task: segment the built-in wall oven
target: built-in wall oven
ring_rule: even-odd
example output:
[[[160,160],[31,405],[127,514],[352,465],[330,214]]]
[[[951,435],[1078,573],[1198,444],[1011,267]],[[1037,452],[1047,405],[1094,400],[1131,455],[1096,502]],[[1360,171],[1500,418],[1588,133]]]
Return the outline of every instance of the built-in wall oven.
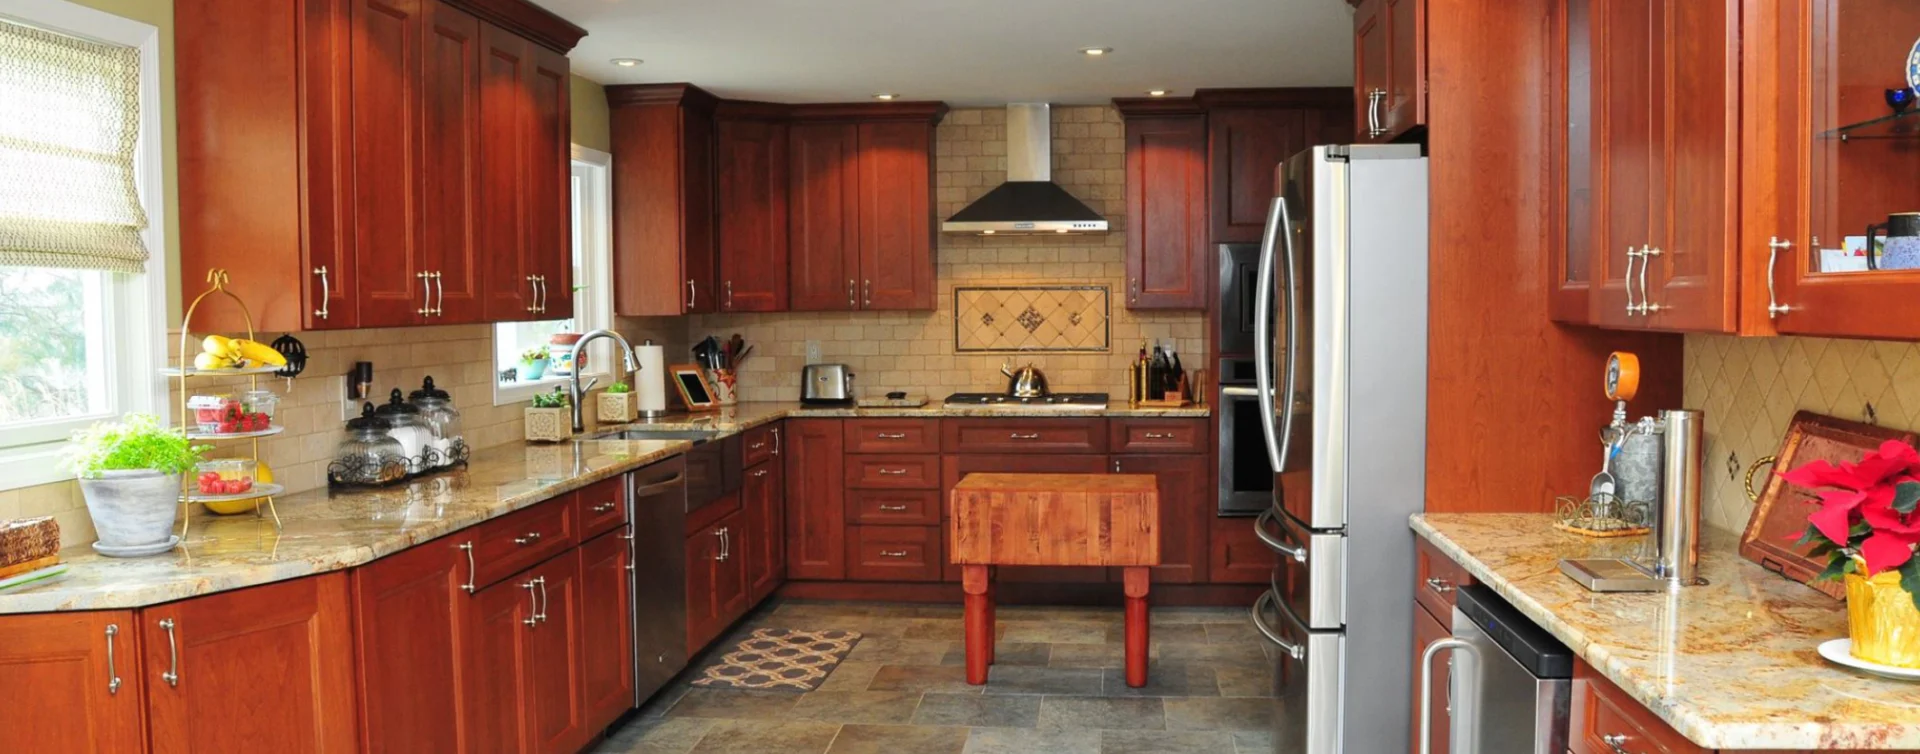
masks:
[[[1218,414],[1218,515],[1223,516],[1255,516],[1269,509],[1273,502],[1275,477],[1268,458],[1261,421],[1260,403],[1256,395],[1231,394],[1230,387],[1254,387],[1253,358],[1226,358],[1219,359],[1219,392],[1214,403]]]

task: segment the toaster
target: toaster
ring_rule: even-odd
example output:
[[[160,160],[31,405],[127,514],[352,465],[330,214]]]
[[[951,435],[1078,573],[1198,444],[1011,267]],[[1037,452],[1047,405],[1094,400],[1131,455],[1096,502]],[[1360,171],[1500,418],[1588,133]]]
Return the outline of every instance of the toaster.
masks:
[[[801,403],[811,405],[832,405],[845,406],[854,404],[853,383],[855,375],[847,364],[813,364],[804,366],[802,378]]]

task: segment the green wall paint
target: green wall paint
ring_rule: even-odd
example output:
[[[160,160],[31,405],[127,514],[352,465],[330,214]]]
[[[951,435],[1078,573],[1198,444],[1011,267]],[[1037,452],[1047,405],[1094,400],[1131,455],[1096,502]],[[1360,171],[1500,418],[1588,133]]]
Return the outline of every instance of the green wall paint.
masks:
[[[174,65],[173,0],[68,0],[78,4],[155,26],[159,31],[159,43],[163,172],[161,178],[165,203],[166,244],[164,251],[168,273],[168,309],[171,326],[179,325],[180,285],[178,219],[182,210],[177,201],[177,153],[176,149]],[[572,128],[571,139],[577,144],[604,151],[610,151],[609,118],[604,87],[575,74],[570,81]],[[195,271],[192,279],[198,280],[202,272]]]

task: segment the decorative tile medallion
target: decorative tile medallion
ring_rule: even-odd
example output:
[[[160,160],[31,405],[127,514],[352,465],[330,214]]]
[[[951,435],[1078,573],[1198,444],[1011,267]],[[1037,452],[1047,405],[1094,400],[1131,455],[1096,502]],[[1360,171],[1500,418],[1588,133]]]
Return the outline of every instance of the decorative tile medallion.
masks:
[[[1110,290],[1105,286],[956,286],[954,290],[955,313],[955,351],[961,353],[1001,352],[1110,352]]]
[[[700,676],[691,681],[693,686],[806,692],[819,687],[862,637],[860,632],[835,630],[809,631],[779,628],[762,628],[702,669]]]

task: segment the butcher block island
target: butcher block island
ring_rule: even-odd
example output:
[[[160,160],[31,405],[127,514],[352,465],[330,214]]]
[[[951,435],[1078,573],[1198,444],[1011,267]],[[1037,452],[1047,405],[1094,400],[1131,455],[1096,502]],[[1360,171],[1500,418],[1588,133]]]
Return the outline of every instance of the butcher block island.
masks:
[[[1822,641],[1847,636],[1846,606],[1813,589],[1785,579],[1737,556],[1735,535],[1709,528],[1701,547],[1700,575],[1707,583],[1666,593],[1591,593],[1558,570],[1562,558],[1618,557],[1631,554],[1637,542],[1587,538],[1555,529],[1552,514],[1428,513],[1411,518],[1420,554],[1420,610],[1436,603],[1450,611],[1453,589],[1472,582],[1487,586],[1576,654],[1570,749],[1576,754],[1615,754],[1610,740],[1626,740],[1626,751],[1674,754],[1715,751],[1920,751],[1920,693],[1914,685],[1857,673],[1825,662],[1814,650]]]
[[[1209,540],[1215,517],[1207,485],[1206,408],[1026,412],[976,408],[809,408],[786,403],[744,403],[721,411],[601,428],[556,445],[509,444],[475,451],[467,468],[387,489],[293,494],[277,500],[283,529],[257,516],[196,516],[190,536],[171,555],[116,560],[69,548],[67,575],[0,594],[0,686],[26,690],[0,714],[0,751],[442,750],[447,742],[510,741],[519,751],[578,752],[665,684],[739,619],[771,596],[829,592],[849,598],[961,603],[960,569],[945,558],[944,493],[973,471],[1053,471],[1140,480],[1157,489],[1163,554],[1152,580],[1173,585],[1155,598],[1178,604],[1241,604],[1251,599],[1235,568],[1210,569],[1231,542]],[[1009,600],[1121,603],[1121,570],[1104,568],[1010,570]],[[616,439],[635,430],[704,431],[705,439]],[[250,714],[232,716],[229,706],[242,697]]]

